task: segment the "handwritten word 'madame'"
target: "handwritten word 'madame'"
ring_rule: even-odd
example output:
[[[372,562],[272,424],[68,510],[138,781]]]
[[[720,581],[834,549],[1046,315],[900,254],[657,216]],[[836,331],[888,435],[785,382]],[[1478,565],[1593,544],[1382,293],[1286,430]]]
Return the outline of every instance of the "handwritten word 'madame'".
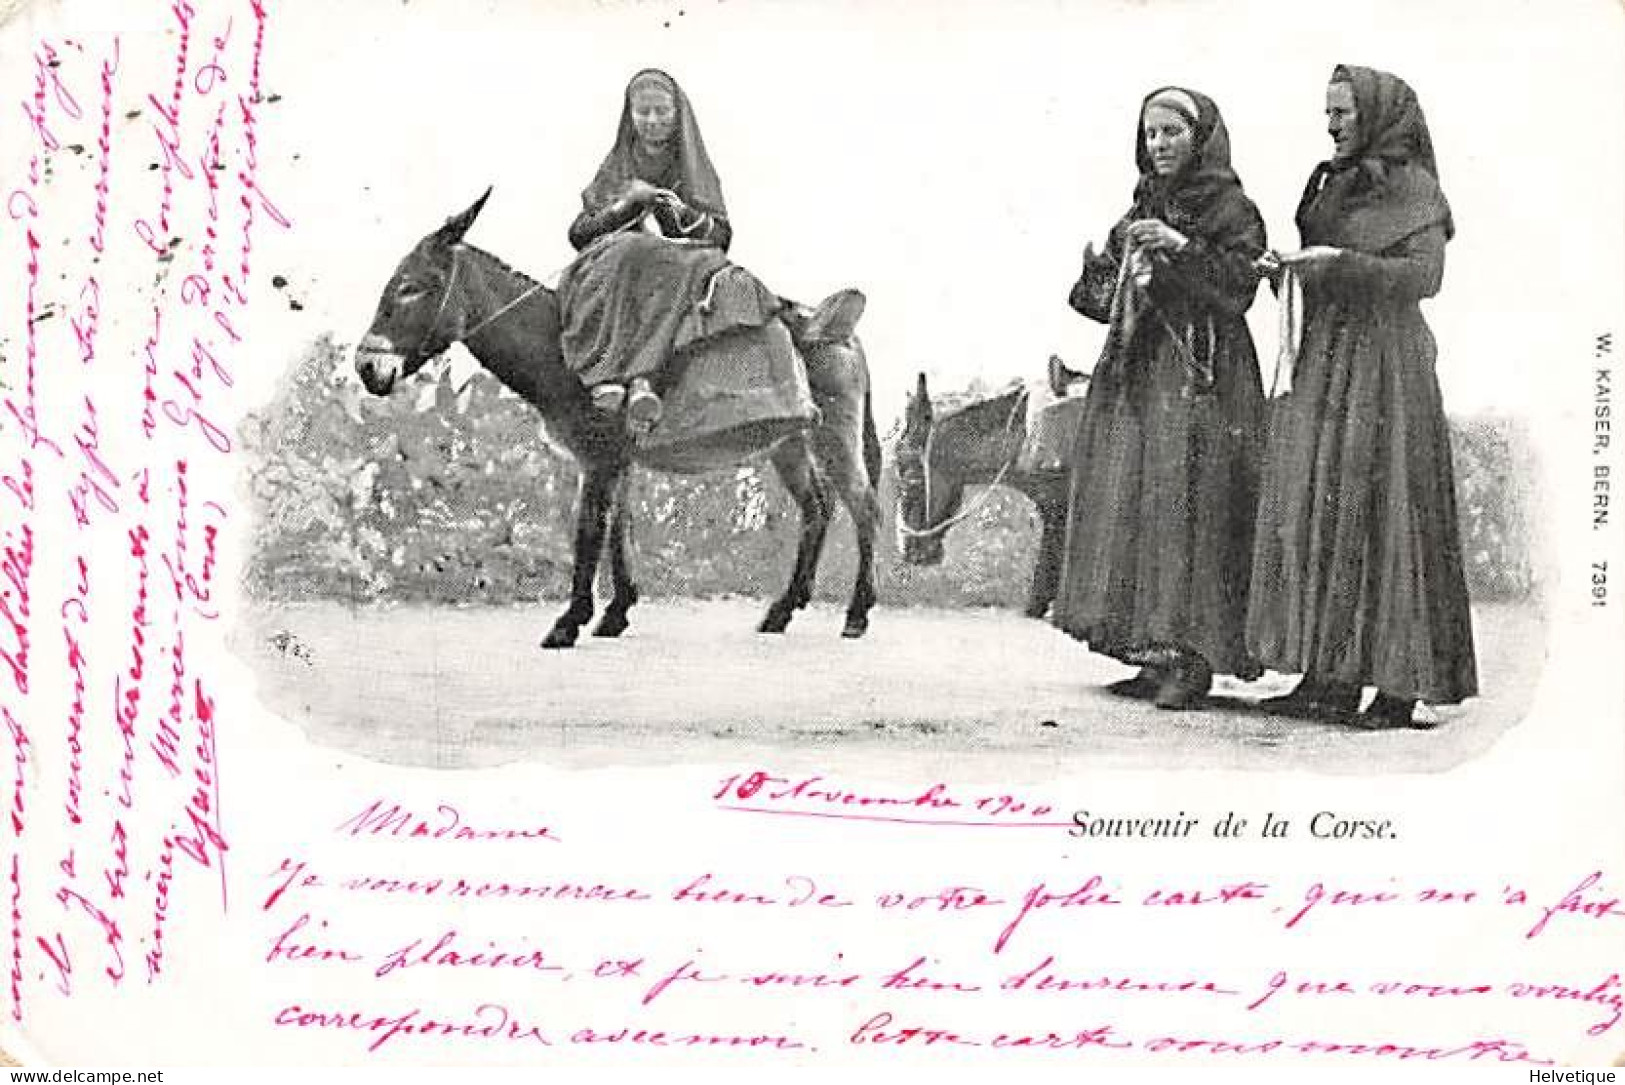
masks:
[[[438,804],[432,813],[421,815],[398,804],[384,805],[384,799],[374,801],[338,825],[336,831],[354,837],[368,836],[418,840],[463,841],[537,840],[558,843],[560,839],[549,826],[535,825],[516,827],[488,827],[468,824],[458,807],[443,803]]]

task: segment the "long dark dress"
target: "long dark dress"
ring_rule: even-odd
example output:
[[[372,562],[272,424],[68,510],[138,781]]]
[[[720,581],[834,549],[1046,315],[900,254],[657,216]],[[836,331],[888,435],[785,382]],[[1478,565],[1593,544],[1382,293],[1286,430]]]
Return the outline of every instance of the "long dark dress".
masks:
[[[1408,87],[1387,74],[1352,68],[1361,115],[1370,117],[1395,150],[1376,186],[1350,171],[1322,182],[1313,177],[1298,218],[1306,244],[1335,243],[1343,253],[1318,271],[1305,270],[1303,335],[1290,395],[1276,415],[1261,495],[1248,622],[1249,648],[1268,666],[1357,686],[1371,685],[1396,698],[1451,704],[1477,693],[1476,664],[1459,534],[1449,433],[1435,372],[1436,344],[1418,304],[1441,288],[1446,240],[1454,230],[1447,205],[1437,187],[1430,144]],[[1364,240],[1403,234],[1385,245]]]
[[[1434,226],[1377,255],[1348,251],[1305,288],[1305,331],[1293,389],[1273,432],[1260,508],[1248,629],[1251,648],[1269,666],[1359,685],[1373,685],[1396,697],[1452,704],[1477,693],[1475,658],[1460,546],[1449,434],[1435,372],[1436,345],[1417,302],[1438,292],[1443,274],[1445,231]]]
[[[1251,263],[1263,250],[1266,236],[1256,208],[1237,189],[1212,216],[1212,232],[1193,241],[1154,273],[1149,311],[1140,315],[1135,337],[1126,345],[1121,373],[1095,371],[1073,453],[1067,546],[1053,621],[1096,651],[1130,663],[1146,663],[1159,648],[1176,647],[1200,653],[1217,672],[1254,674],[1243,638],[1263,399],[1254,346],[1243,318],[1258,289]],[[1126,218],[1114,228],[1107,253],[1091,263],[1071,293],[1071,306],[1094,320],[1108,322]],[[1210,366],[1211,382],[1192,370],[1192,360]]]
[[[1110,327],[1091,382],[1073,450],[1067,542],[1053,621],[1100,653],[1174,676],[1157,692],[1157,704],[1172,708],[1207,689],[1208,669],[1249,676],[1255,673],[1242,638],[1263,400],[1255,352],[1244,318],[1258,289],[1253,262],[1265,249],[1264,223],[1231,167],[1228,134],[1216,104],[1199,92],[1169,86],[1147,95],[1135,128],[1134,153],[1140,175],[1132,208],[1109,232],[1106,253],[1088,260],[1069,300],[1077,311]],[[1171,175],[1155,168],[1144,124],[1152,107],[1182,117],[1189,134],[1188,155]],[[1134,220],[1156,220],[1185,239],[1171,250],[1153,239],[1124,258]]]

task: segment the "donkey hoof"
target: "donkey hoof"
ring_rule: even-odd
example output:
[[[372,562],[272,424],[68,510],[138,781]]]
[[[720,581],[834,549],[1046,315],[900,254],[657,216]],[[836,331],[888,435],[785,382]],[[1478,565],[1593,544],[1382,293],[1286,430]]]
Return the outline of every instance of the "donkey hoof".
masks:
[[[841,636],[847,639],[855,639],[864,636],[868,628],[867,618],[849,618],[844,625]]]
[[[541,647],[549,650],[570,648],[574,646],[578,633],[577,629],[566,627],[555,627],[541,640]]]
[[[790,613],[775,608],[769,611],[767,615],[763,618],[757,629],[758,633],[777,634],[782,634],[786,632],[791,617]]]
[[[594,629],[591,635],[601,638],[613,638],[618,637],[629,628],[629,619],[624,615],[606,614]]]
[[[1033,619],[1041,619],[1045,617],[1049,610],[1050,605],[1048,601],[1039,602],[1035,601],[1028,604],[1023,611],[1025,617]]]

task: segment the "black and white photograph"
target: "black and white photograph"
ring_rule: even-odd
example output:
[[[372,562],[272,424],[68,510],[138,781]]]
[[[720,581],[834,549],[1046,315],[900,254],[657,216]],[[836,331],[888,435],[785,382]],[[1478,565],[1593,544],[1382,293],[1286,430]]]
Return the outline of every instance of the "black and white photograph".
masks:
[[[1227,1076],[1434,1063],[1609,1067],[1625,1048],[1625,710],[1612,368],[1625,302],[1625,14],[1614,2],[1220,3],[1209,0],[632,0],[20,2],[4,14],[0,411],[0,696],[10,740],[6,1053],[27,1065],[449,1067],[740,1075],[848,1066],[898,1074],[953,1066],[1070,1080],[1096,1066],[1186,1067]]]
[[[369,207],[442,202],[409,226],[377,215],[360,232],[403,253],[375,263],[376,312],[321,329],[273,400],[244,424],[259,526],[248,574],[264,620],[250,648],[270,699],[329,741],[390,761],[459,766],[631,745],[661,757],[803,744],[1090,758],[1133,764],[1426,771],[1463,763],[1516,723],[1531,700],[1544,632],[1540,465],[1526,393],[1533,374],[1496,344],[1538,334],[1546,317],[1502,201],[1515,162],[1484,172],[1483,153],[1506,123],[1464,90],[1461,74],[1294,58],[1292,84],[1194,55],[1167,11],[1081,11],[1058,25],[1092,31],[1090,53],[1125,59],[1084,73],[1000,15],[965,6],[911,62],[874,71],[875,94],[753,72],[801,28],[775,12],[744,16],[739,48],[693,63],[694,94],[664,69],[574,65],[541,89],[516,59],[511,94],[573,103],[522,132],[504,115],[501,152],[463,155],[436,185],[386,191],[419,151],[399,134],[446,104],[439,85],[401,123],[345,132]],[[312,300],[365,266],[352,259],[312,263],[285,288]],[[955,72],[1003,73],[1024,48],[1038,53],[1017,82],[983,87]],[[1137,22],[1160,44],[1143,65],[1128,60]],[[1156,81],[1182,78],[1237,102],[1234,127],[1207,91]],[[866,18],[838,7],[815,34]],[[1437,142],[1419,85],[1444,112]],[[1454,242],[1460,215],[1483,227]]]

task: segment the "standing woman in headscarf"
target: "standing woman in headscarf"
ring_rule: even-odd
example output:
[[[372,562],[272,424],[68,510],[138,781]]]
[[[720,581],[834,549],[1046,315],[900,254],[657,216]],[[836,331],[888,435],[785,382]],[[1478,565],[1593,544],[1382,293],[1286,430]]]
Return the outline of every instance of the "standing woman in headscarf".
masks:
[[[580,254],[560,282],[564,360],[591,389],[593,405],[608,413],[624,409],[634,430],[647,430],[659,420],[662,406],[655,383],[673,353],[734,328],[763,327],[786,310],[786,303],[745,270],[729,263],[726,254],[732,235],[721,187],[686,95],[669,75],[652,69],[637,73],[628,84],[615,142],[583,194],[583,209],[568,232]]]
[[[1069,302],[1081,314],[1109,325],[1106,342],[1092,378],[1074,452],[1067,547],[1053,621],[1093,650],[1140,667],[1138,674],[1107,687],[1116,694],[1147,699],[1169,709],[1196,705],[1208,691],[1214,671],[1253,677],[1243,638],[1263,401],[1254,345],[1244,319],[1258,288],[1254,262],[1265,250],[1265,226],[1230,165],[1228,134],[1215,103],[1197,92],[1167,87],[1145,98],[1134,142],[1139,176],[1132,209],[1111,229],[1103,255],[1089,247]]]
[[[1304,249],[1277,259],[1303,277],[1304,324],[1289,397],[1272,436],[1260,508],[1248,628],[1250,648],[1269,666],[1305,677],[1290,694],[1265,703],[1287,713],[1342,719],[1372,728],[1412,726],[1415,702],[1456,703],[1477,693],[1476,666],[1459,536],[1449,434],[1435,372],[1436,346],[1418,303],[1439,291],[1453,220],[1440,186],[1428,128],[1414,91],[1393,74],[1340,65],[1330,78],[1326,111],[1336,154],[1313,171],[1296,215]],[[1355,716],[1366,684],[1379,690],[1364,715]]]

